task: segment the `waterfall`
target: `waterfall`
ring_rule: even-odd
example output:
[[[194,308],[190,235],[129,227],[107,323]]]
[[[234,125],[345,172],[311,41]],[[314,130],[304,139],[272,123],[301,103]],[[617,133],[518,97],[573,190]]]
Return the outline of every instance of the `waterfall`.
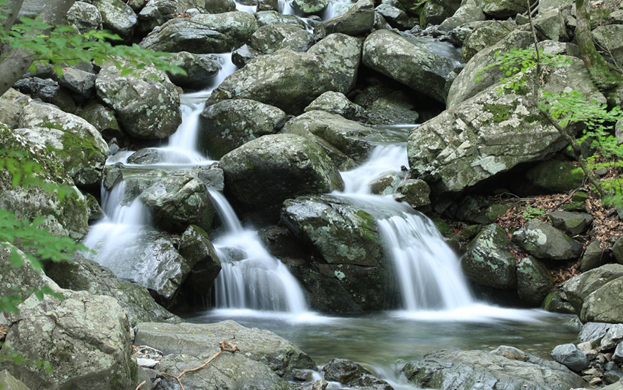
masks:
[[[383,240],[386,254],[391,260],[399,286],[402,308],[408,311],[451,310],[475,304],[459,265],[458,258],[445,242],[433,223],[424,215],[413,210],[410,206],[394,201],[391,196],[371,195],[369,185],[371,181],[386,173],[400,173],[400,167],[408,165],[406,145],[387,145],[375,147],[366,163],[351,171],[342,173],[345,184],[345,192],[335,194],[349,199],[362,206],[376,218],[380,233]]]

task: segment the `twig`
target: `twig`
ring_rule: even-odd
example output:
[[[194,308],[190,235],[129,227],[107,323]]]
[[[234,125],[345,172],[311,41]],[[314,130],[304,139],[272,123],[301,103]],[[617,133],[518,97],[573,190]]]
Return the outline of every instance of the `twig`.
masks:
[[[172,375],[165,372],[160,373],[162,374],[176,379],[182,390],[186,390],[185,389],[181,382],[180,378],[187,373],[197,371],[205,367],[210,363],[224,351],[235,353],[235,352],[240,350],[236,345],[231,343],[227,341],[222,341],[219,345],[220,350],[202,365],[198,367],[186,370],[185,370],[177,376]]]
[[[146,380],[145,380],[139,384],[135,389],[136,390],[140,390],[140,389],[146,382]]]

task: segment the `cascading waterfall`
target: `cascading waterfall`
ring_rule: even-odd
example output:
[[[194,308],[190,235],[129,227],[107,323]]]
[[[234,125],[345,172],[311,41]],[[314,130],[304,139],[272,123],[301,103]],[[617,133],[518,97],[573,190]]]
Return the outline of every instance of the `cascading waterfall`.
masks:
[[[458,258],[444,241],[441,235],[430,220],[407,205],[395,201],[389,196],[370,195],[369,183],[384,174],[391,172],[399,172],[397,168],[408,165],[406,146],[402,145],[377,146],[372,152],[367,162],[353,170],[342,174],[345,184],[345,192],[335,194],[348,198],[361,205],[375,217],[388,255],[392,261],[400,289],[400,296],[403,308],[408,311],[443,310],[451,310],[475,304],[459,265]]]

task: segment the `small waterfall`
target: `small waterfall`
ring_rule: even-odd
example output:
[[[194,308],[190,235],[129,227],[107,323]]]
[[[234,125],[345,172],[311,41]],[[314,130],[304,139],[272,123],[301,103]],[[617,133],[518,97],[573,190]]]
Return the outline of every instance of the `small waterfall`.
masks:
[[[224,197],[216,191],[209,191],[226,231],[223,236],[214,241],[221,263],[222,269],[215,283],[215,299],[217,308],[227,308],[263,310],[286,312],[291,313],[302,313],[308,310],[304,295],[297,281],[289,271],[285,265],[268,253],[261,243],[257,232],[243,229],[234,211]]]
[[[465,279],[460,268],[458,258],[444,241],[432,222],[425,216],[413,210],[410,206],[394,201],[391,196],[370,195],[369,182],[384,174],[393,172],[399,174],[401,166],[408,166],[406,146],[402,145],[377,146],[371,154],[367,162],[353,170],[342,174],[345,182],[345,192],[336,194],[350,199],[361,205],[376,218],[386,251],[393,263],[400,290],[400,298],[404,309],[411,311],[438,310],[450,310],[474,304]]]

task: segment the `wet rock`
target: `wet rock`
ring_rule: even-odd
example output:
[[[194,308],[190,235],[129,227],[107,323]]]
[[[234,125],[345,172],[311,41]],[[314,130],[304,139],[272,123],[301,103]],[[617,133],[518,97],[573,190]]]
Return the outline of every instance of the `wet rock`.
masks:
[[[242,98],[250,99],[278,107],[289,114],[298,114],[317,97],[327,91],[333,91],[346,93],[354,87],[355,78],[360,59],[361,44],[357,39],[341,34],[334,34],[317,43],[305,53],[301,53],[283,49],[272,54],[260,57],[226,78],[224,82],[214,91],[208,101],[208,105],[227,99]]]
[[[542,263],[530,256],[521,260],[517,266],[517,287],[518,294],[521,300],[535,306],[539,306],[554,287],[553,280],[547,269]]]
[[[279,134],[264,136],[249,142],[227,154],[220,161],[220,165],[224,172],[226,190],[239,205],[243,211],[263,212],[263,214],[276,216],[281,203],[286,199],[305,194],[310,195],[326,193],[343,187],[343,182],[339,173],[333,165],[324,151],[312,140],[292,134]],[[264,190],[258,192],[259,187]]]
[[[157,304],[145,288],[119,278],[109,269],[77,253],[73,256],[73,262],[52,263],[46,264],[45,270],[47,275],[62,288],[77,291],[85,291],[94,295],[105,295],[115,299],[127,314],[131,326],[135,326],[139,323],[153,321],[178,323],[183,321]]]
[[[98,9],[102,17],[103,27],[108,30],[126,39],[130,38],[138,21],[137,15],[134,12],[131,7],[121,0],[93,0],[92,4]]]
[[[468,278],[478,284],[495,288],[510,289],[515,288],[517,284],[516,260],[507,248],[510,242],[506,233],[503,229],[496,224],[492,224],[484,228],[473,241],[468,244],[467,250],[461,261],[462,268]]]
[[[339,115],[332,114],[322,111],[309,111],[287,122],[283,128],[282,133],[290,133],[305,136],[313,135],[323,140],[332,145],[341,152],[356,161],[360,163],[364,162],[368,157],[369,153],[375,146],[392,142],[399,142],[404,141],[404,136],[390,131],[384,131],[380,129],[362,125],[356,122],[345,119]]]
[[[574,344],[570,343],[569,344],[559,345],[554,348],[551,353],[552,358],[556,361],[564,365],[570,369],[576,372],[580,372],[585,369],[589,367],[589,362],[585,354],[578,349]]]
[[[89,222],[98,221],[106,217],[102,209],[97,200],[92,194],[87,193],[85,194],[89,215]]]
[[[176,85],[186,88],[198,90],[210,85],[214,76],[219,72],[221,66],[217,59],[206,55],[197,55],[183,51],[173,54],[170,63],[183,69],[187,75],[177,75],[167,72],[169,79]]]
[[[235,335],[235,344],[240,348],[241,352],[235,354],[245,356],[253,360],[267,365],[279,376],[287,379],[292,369],[315,369],[316,365],[310,357],[293,344],[269,331],[255,328],[246,328],[233,321],[229,320],[211,324],[199,324],[185,323],[179,324],[145,323],[139,324],[135,342],[139,345],[148,345],[160,350],[166,355],[172,354],[187,355],[197,357],[205,354],[212,356],[218,349],[218,345],[222,340],[230,340]]]
[[[201,113],[199,142],[200,148],[213,159],[219,159],[231,151],[250,141],[268,134],[276,134],[286,120],[286,114],[281,109],[249,99],[235,99],[222,101],[208,107]]]
[[[199,54],[220,53],[229,51],[244,44],[257,29],[258,25],[254,16],[248,13],[235,11],[219,14],[198,14],[189,18],[175,18],[154,29],[148,36],[141,41],[140,46],[156,51],[176,52],[183,51]]]
[[[294,0],[292,4],[305,14],[311,14],[318,13],[326,9],[328,5],[328,0]]]
[[[380,30],[369,35],[364,42],[362,60],[365,65],[383,74],[441,102],[445,102],[447,94],[451,81],[451,74],[454,68],[454,64],[450,59],[434,53],[421,44],[407,40],[401,36],[386,30]]]
[[[158,149],[152,148],[144,148],[146,149],[141,149],[137,151],[128,157],[127,161],[129,164],[146,165],[155,164],[161,161],[162,157],[162,153]]]
[[[564,261],[578,258],[582,251],[582,246],[560,231],[541,221],[537,220],[529,220],[524,227],[513,234],[513,242],[530,254],[538,258]]]
[[[397,186],[393,196],[395,200],[404,202],[408,204],[413,208],[422,210],[431,205],[431,202],[429,197],[430,193],[430,187],[423,180],[415,179],[407,179]]]
[[[208,296],[213,285],[221,269],[221,263],[214,247],[210,241],[206,232],[198,226],[190,225],[184,232],[180,240],[179,253],[194,265],[184,284],[184,288],[192,290],[190,296]]]
[[[555,211],[548,214],[554,227],[565,232],[572,237],[585,232],[593,222],[593,218],[590,214],[580,213],[574,213],[563,211]]]
[[[359,389],[382,390],[393,390],[393,388],[386,382],[375,377],[367,370],[357,363],[344,359],[333,359],[323,367],[324,379],[331,381],[336,381],[342,384],[352,386]]]
[[[103,27],[103,19],[101,14],[97,7],[86,2],[78,1],[71,6],[66,15],[67,22],[75,27],[81,33],[85,33],[92,30],[101,30]]]
[[[210,198],[206,187],[203,182],[193,177],[184,175],[168,177],[158,181],[147,189],[140,195],[140,199],[150,211],[154,224],[162,230],[173,232],[183,232],[190,224],[195,224],[206,230],[211,229],[215,213],[215,209]]]
[[[579,275],[575,276],[567,281],[563,286],[563,290],[566,294],[570,302],[579,313],[585,301],[590,294],[599,289],[609,282],[614,280],[623,276],[623,265],[617,264],[607,264]]]
[[[72,387],[83,388],[113,389],[134,387],[137,368],[133,355],[129,324],[125,312],[114,298],[66,290],[61,290],[65,299],[61,301],[48,295],[41,302],[33,295],[20,305],[20,312],[11,318],[12,325],[9,329],[4,346],[0,353],[6,356],[9,349],[26,359],[39,359],[51,363],[52,371],[40,369],[33,364],[15,364],[9,359],[2,364],[32,389],[64,389]]]
[[[606,334],[608,330],[612,325],[607,323],[589,322],[583,325],[578,338],[579,338],[580,343],[590,342],[592,347],[596,347],[600,345],[601,341]]]
[[[607,258],[604,252],[601,248],[599,241],[596,240],[591,242],[585,250],[584,254],[581,261],[580,267],[580,271],[585,272],[595,268],[599,267],[604,264]]]
[[[135,137],[143,139],[161,139],[173,134],[181,123],[181,116],[179,110],[180,100],[175,85],[171,83],[165,73],[149,67],[141,71],[140,75],[120,77],[121,72],[113,63],[104,63],[96,81],[96,86],[98,97],[115,110],[117,118],[128,133]]]
[[[323,111],[333,114],[339,115],[349,120],[358,121],[367,121],[367,115],[364,109],[360,106],[352,102],[342,93],[329,91],[322,94],[306,107],[304,111],[307,112],[316,110]]]
[[[374,6],[374,2],[370,0],[359,0],[356,4],[345,13],[323,22],[317,28],[314,33],[320,33],[324,35],[329,35],[335,33],[341,33],[353,36],[357,36],[370,32],[374,24],[375,13]]]
[[[616,347],[614,352],[612,356],[614,362],[619,364],[623,363],[623,343],[619,343]],[[622,374],[620,377],[619,375],[619,379],[623,378]]]
[[[404,179],[392,173],[389,173],[371,181],[369,184],[371,193],[378,195],[389,195],[394,193],[396,188],[401,182]]]
[[[407,363],[402,371],[410,382],[420,387],[433,388],[445,390],[465,390],[477,388],[485,390],[491,390],[499,388],[518,389],[531,389],[535,390],[545,388],[561,390],[570,388],[583,387],[588,385],[582,378],[558,363],[550,362],[530,355],[527,362],[511,359],[496,354],[479,351],[438,351],[426,355],[423,359]]]
[[[575,310],[572,305],[568,302],[564,293],[559,290],[553,290],[547,295],[542,304],[544,310],[552,312],[568,314],[575,314]]]

